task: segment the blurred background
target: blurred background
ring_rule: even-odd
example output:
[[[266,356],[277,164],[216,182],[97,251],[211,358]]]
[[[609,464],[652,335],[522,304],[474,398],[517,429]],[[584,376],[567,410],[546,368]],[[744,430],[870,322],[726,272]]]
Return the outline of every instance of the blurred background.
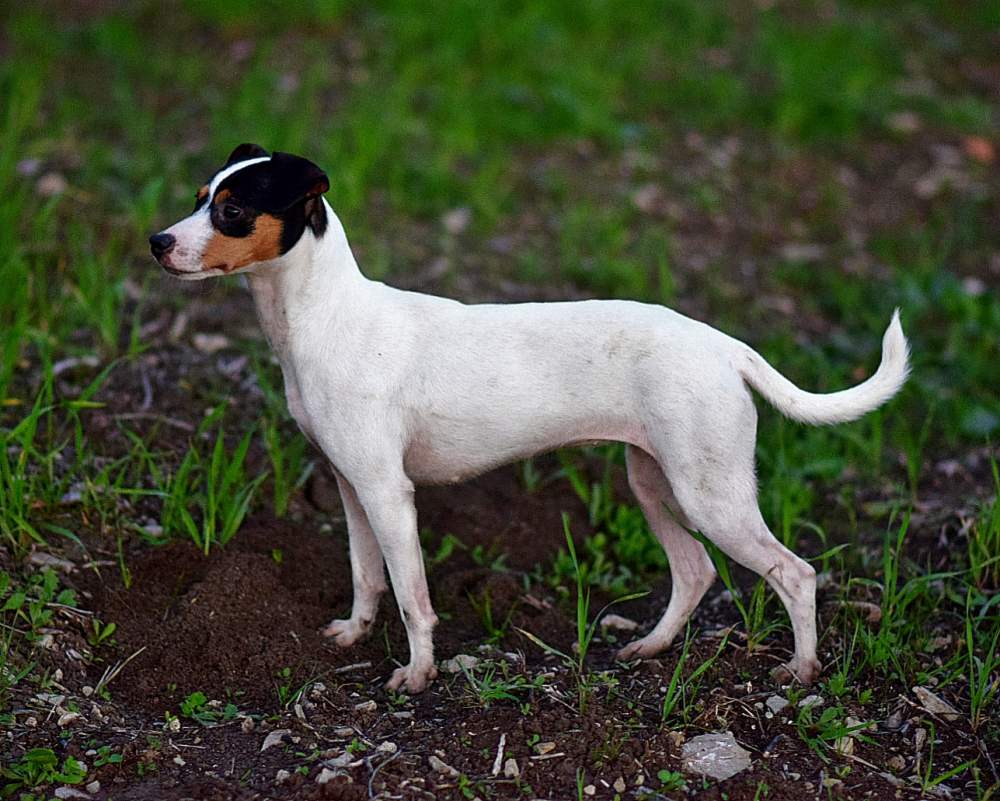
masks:
[[[594,2],[397,4],[189,2],[171,4],[95,2],[7,5],[3,37],[0,271],[4,350],[0,389],[7,386],[30,340],[57,356],[83,352],[120,353],[138,310],[180,295],[145,256],[147,233],[187,212],[195,189],[243,140],[305,155],[324,166],[331,178],[330,202],[341,217],[368,275],[470,299],[617,296],[672,303],[762,347],[788,371],[812,348],[796,379],[822,390],[853,379],[842,371],[872,365],[878,337],[893,306],[902,306],[918,364],[909,398],[914,426],[935,407],[935,436],[982,441],[1000,426],[995,367],[997,255],[997,7],[990,3],[808,3]],[[196,294],[229,292],[215,286],[189,290]]]

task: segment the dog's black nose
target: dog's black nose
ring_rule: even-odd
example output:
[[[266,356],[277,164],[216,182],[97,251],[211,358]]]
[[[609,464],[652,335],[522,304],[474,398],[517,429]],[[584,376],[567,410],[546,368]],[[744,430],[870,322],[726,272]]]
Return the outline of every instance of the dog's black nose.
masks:
[[[149,239],[150,249],[153,256],[158,259],[167,253],[174,247],[176,240],[173,235],[165,233],[159,233],[152,235]]]

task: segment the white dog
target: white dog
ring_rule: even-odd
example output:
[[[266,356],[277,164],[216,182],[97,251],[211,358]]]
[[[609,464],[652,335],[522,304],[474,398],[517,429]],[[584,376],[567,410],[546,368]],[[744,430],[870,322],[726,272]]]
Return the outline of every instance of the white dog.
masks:
[[[460,481],[498,466],[564,446],[597,441],[626,442],[628,480],[671,565],[672,591],[668,609],[650,633],[620,650],[619,659],[646,657],[666,649],[715,578],[712,561],[688,529],[699,530],[730,557],[766,578],[787,608],[794,632],[795,654],[785,669],[806,684],[817,676],[814,569],[779,543],[767,528],[757,505],[754,460],[756,414],[751,387],[788,417],[814,425],[853,420],[883,404],[899,391],[908,373],[908,347],[896,313],[884,335],[881,365],[871,378],[851,389],[819,396],[797,388],[747,345],[664,307],[621,301],[472,305],[392,288],[361,275],[340,222],[322,196],[330,187],[325,173],[306,159],[242,144],[197,196],[195,213],[150,239],[153,255],[170,274],[189,280],[239,273],[247,275],[262,327],[282,366],[289,410],[307,437],[324,452],[334,467],[347,516],[354,595],[351,617],[331,622],[324,633],[348,647],[371,630],[387,567],[408,637],[411,661],[394,672],[387,685],[419,693],[436,675],[431,632],[438,621],[430,602],[418,534],[413,485]]]

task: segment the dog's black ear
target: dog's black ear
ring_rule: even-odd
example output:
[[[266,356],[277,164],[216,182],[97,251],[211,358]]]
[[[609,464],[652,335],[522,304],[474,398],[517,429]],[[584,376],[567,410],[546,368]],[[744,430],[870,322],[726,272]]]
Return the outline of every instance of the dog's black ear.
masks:
[[[255,158],[266,157],[269,155],[267,151],[259,145],[251,143],[245,143],[238,146],[233,150],[224,166],[227,167],[238,162]]]
[[[270,162],[272,170],[269,195],[269,200],[277,212],[284,211],[300,201],[316,198],[328,191],[330,186],[328,177],[322,169],[307,159],[287,153],[275,152]]]

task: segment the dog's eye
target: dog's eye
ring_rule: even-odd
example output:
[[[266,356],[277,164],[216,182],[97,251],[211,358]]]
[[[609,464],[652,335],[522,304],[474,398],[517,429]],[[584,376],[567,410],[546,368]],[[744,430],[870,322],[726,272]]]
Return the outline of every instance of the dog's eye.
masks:
[[[240,217],[243,213],[241,208],[232,204],[225,204],[222,209],[222,214],[225,219],[230,220],[234,220]]]

